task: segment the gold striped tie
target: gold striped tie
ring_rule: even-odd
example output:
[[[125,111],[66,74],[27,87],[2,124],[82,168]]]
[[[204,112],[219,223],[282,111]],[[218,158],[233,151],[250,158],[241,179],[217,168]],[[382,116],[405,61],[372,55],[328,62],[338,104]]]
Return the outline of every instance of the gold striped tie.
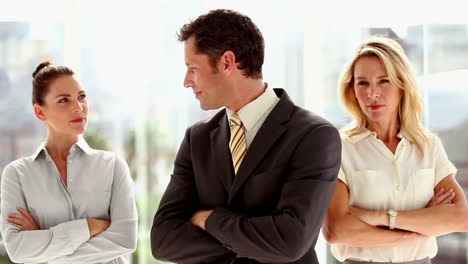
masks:
[[[230,118],[231,133],[230,144],[230,148],[232,156],[235,173],[236,174],[245,155],[247,150],[244,130],[243,130],[241,121],[237,113],[233,113]]]

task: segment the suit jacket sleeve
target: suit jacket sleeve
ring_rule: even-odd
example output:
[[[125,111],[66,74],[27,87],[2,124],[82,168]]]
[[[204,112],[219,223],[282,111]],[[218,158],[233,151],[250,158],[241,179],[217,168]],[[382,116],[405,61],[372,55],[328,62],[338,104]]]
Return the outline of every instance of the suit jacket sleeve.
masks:
[[[158,210],[155,216],[151,234],[151,244],[153,256],[157,259],[179,263],[231,263],[235,258],[237,254],[223,247],[220,242],[215,239],[205,231],[191,224],[189,221],[193,213],[200,209],[198,205],[197,197],[191,159],[190,142],[190,128],[189,128],[180,147],[176,158],[174,171],[169,184],[163,196]]]
[[[225,208],[216,208],[208,218],[206,224],[206,230],[222,243],[226,245],[241,256],[254,259],[260,262],[293,262],[301,258],[313,245],[316,241],[322,222],[333,192],[341,160],[341,141],[337,130],[332,125],[323,125],[308,132],[299,143],[290,160],[290,172],[285,176],[278,205],[274,214],[258,217],[253,217],[237,214]]]

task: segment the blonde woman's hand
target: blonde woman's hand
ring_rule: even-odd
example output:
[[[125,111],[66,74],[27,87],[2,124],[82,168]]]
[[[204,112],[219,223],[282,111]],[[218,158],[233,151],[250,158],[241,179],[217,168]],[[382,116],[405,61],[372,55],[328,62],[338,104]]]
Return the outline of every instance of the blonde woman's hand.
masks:
[[[385,212],[381,211],[374,211],[351,206],[350,209],[350,214],[355,217],[368,224],[374,226],[384,226],[388,217],[387,217]]]
[[[8,222],[9,222],[16,226],[22,231],[40,230],[39,226],[37,224],[34,219],[30,214],[28,211],[23,208],[19,207],[15,208],[18,210],[19,214],[17,213],[12,213],[8,214]]]
[[[426,208],[433,207],[440,205],[446,204],[450,204],[455,197],[455,193],[452,189],[446,190],[443,188],[441,188],[434,196],[429,202],[426,207]]]

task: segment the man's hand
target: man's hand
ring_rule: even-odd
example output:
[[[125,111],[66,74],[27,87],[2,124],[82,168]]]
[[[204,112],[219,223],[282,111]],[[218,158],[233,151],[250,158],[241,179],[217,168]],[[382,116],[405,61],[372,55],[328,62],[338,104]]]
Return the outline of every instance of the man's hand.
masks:
[[[12,213],[8,214],[8,222],[9,222],[16,226],[22,231],[40,230],[39,226],[38,226],[33,218],[29,213],[28,211],[20,207],[15,208],[17,209],[20,214],[14,213]]]
[[[201,229],[206,230],[205,228],[205,224],[207,219],[211,214],[214,211],[212,210],[199,210],[193,214],[190,220],[190,223],[201,228]]]
[[[450,204],[455,197],[455,192],[451,189],[446,191],[444,188],[441,188],[434,196],[427,205],[426,208],[433,207],[440,205],[446,204]]]

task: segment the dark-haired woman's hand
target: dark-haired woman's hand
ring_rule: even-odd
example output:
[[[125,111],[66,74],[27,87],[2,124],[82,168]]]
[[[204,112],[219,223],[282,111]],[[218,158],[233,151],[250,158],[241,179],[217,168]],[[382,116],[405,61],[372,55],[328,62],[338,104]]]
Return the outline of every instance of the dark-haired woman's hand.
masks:
[[[107,230],[109,227],[111,223],[109,220],[103,219],[89,218],[91,219],[87,219],[88,226],[90,234],[91,237],[95,236]]]
[[[12,213],[8,214],[8,222],[9,222],[16,226],[22,231],[40,230],[39,226],[36,223],[34,219],[29,213],[28,211],[20,207],[16,207],[19,213]]]

